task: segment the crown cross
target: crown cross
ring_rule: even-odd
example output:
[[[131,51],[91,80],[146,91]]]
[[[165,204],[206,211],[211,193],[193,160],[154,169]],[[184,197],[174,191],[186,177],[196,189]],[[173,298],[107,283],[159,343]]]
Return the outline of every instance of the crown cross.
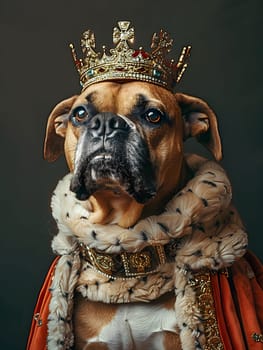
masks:
[[[81,46],[84,57],[84,61],[86,64],[90,64],[94,63],[95,64],[97,57],[98,59],[99,54],[94,51],[95,47],[95,38],[94,33],[90,30],[88,30],[83,33],[81,40]]]
[[[153,35],[151,47],[153,50],[152,54],[158,56],[164,56],[171,51],[173,42],[173,39],[170,39],[168,33],[163,31],[164,30],[160,30],[159,36],[156,32],[154,35]]]
[[[115,27],[113,30],[113,43],[117,45],[116,48],[117,49],[127,49],[129,48],[129,44],[133,44],[134,40],[134,28],[129,28],[130,22],[126,21],[121,21],[123,22],[118,22],[119,28]]]
[[[94,33],[90,30],[84,32],[81,39],[81,46],[84,58],[78,59],[74,46],[70,44],[73,60],[80,76],[80,83],[83,89],[94,83],[102,81],[117,80],[121,81],[126,80],[134,80],[150,82],[164,87],[170,90],[179,82],[187,66],[187,61],[190,54],[191,47],[187,46],[183,48],[179,59],[177,63],[173,60],[169,60],[168,55],[172,48],[173,42],[168,33],[162,30],[158,34],[154,33],[151,44],[152,52],[147,52],[141,47],[137,50],[130,47],[134,42],[134,28],[130,26],[130,21],[119,21],[118,26],[113,28],[113,42],[116,46],[111,49],[108,55],[104,45],[102,53],[97,52]]]

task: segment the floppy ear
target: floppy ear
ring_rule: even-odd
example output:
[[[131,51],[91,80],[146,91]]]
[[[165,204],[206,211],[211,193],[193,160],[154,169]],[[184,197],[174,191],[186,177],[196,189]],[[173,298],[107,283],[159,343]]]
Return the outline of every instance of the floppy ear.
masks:
[[[63,151],[64,139],[66,132],[68,121],[69,113],[74,102],[78,96],[76,95],[62,101],[58,104],[55,107],[52,111],[48,119],[45,138],[44,145],[44,158],[50,162],[55,161],[60,155]]]
[[[184,139],[191,137],[196,137],[198,141],[203,145],[213,154],[214,158],[218,161],[222,159],[222,148],[221,143],[216,116],[206,102],[198,98],[179,93],[176,93],[175,96],[181,110],[184,121]]]

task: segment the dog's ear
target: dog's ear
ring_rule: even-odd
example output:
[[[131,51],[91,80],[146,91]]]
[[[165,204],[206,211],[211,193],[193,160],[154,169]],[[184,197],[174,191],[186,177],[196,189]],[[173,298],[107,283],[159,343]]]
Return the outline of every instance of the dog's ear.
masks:
[[[55,161],[60,155],[63,151],[64,139],[66,132],[68,121],[69,113],[74,102],[78,96],[76,95],[62,101],[58,104],[55,107],[52,111],[48,119],[45,138],[44,145],[44,158],[50,162]]]
[[[218,129],[217,119],[215,114],[205,101],[198,98],[187,95],[180,93],[176,93],[175,96],[178,103],[181,109],[184,122],[184,139],[191,137],[196,137],[198,141],[208,149],[210,150],[214,157],[218,161],[222,159],[222,149],[220,137]]]

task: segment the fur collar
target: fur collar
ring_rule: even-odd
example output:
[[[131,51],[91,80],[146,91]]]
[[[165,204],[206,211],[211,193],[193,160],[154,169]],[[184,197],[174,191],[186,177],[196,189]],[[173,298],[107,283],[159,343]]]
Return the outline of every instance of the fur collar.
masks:
[[[175,311],[183,349],[187,350],[203,348],[207,342],[202,334],[202,326],[201,315],[192,283],[193,277],[196,272],[205,270],[216,271],[232,265],[234,261],[244,255],[247,244],[247,237],[242,224],[236,211],[231,204],[231,186],[225,173],[221,167],[214,162],[205,160],[195,156],[189,156],[188,162],[195,175],[187,184],[168,204],[165,212],[160,215],[150,217],[139,222],[132,229],[125,229],[115,225],[95,225],[89,223],[88,202],[78,201],[69,189],[71,174],[69,174],[60,181],[54,192],[51,203],[53,214],[58,226],[59,232],[54,238],[52,244],[53,251],[61,257],[57,265],[52,286],[52,296],[50,307],[48,346],[52,350],[55,344],[62,343],[57,349],[67,349],[73,346],[73,339],[71,319],[73,304],[72,300],[76,289],[87,299],[112,303],[122,303],[153,300],[168,291],[174,290],[176,295]],[[90,248],[110,254],[118,254],[122,252],[139,252],[148,246],[167,244],[172,239],[179,240],[173,262],[166,263],[159,266],[156,272],[149,275],[147,279],[139,277],[127,279],[115,279],[109,283],[109,278],[80,257],[79,242],[86,245]],[[134,293],[128,293],[132,287]],[[89,288],[85,288],[88,282]]]

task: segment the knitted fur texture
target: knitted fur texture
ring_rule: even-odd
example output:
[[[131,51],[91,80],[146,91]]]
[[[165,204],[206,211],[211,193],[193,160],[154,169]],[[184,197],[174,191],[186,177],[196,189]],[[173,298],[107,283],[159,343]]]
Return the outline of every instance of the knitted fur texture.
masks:
[[[176,295],[175,313],[183,350],[205,349],[206,341],[203,330],[202,317],[191,282],[195,272],[202,270],[216,271],[229,266],[245,254],[247,243],[247,236],[238,214],[231,203],[232,196],[231,185],[224,170],[216,163],[196,156],[188,156],[187,161],[195,175],[187,184],[168,204],[165,211],[161,215],[149,217],[138,222],[133,228],[125,229],[115,225],[105,225],[91,224],[89,220],[89,202],[78,201],[69,189],[71,174],[66,175],[57,185],[52,198],[51,205],[58,228],[58,233],[52,241],[53,252],[61,256],[57,264],[51,289],[52,294],[48,327],[48,349],[70,349],[74,343],[72,327],[73,292],[77,291],[89,300],[110,303],[126,303],[140,301],[148,302],[173,289]],[[137,252],[149,245],[165,245],[172,239],[176,240],[176,254],[173,262],[162,265],[146,279],[139,277],[126,279],[118,278],[113,280],[96,270],[80,257],[79,242],[106,253]],[[132,287],[133,293],[128,293]]]

